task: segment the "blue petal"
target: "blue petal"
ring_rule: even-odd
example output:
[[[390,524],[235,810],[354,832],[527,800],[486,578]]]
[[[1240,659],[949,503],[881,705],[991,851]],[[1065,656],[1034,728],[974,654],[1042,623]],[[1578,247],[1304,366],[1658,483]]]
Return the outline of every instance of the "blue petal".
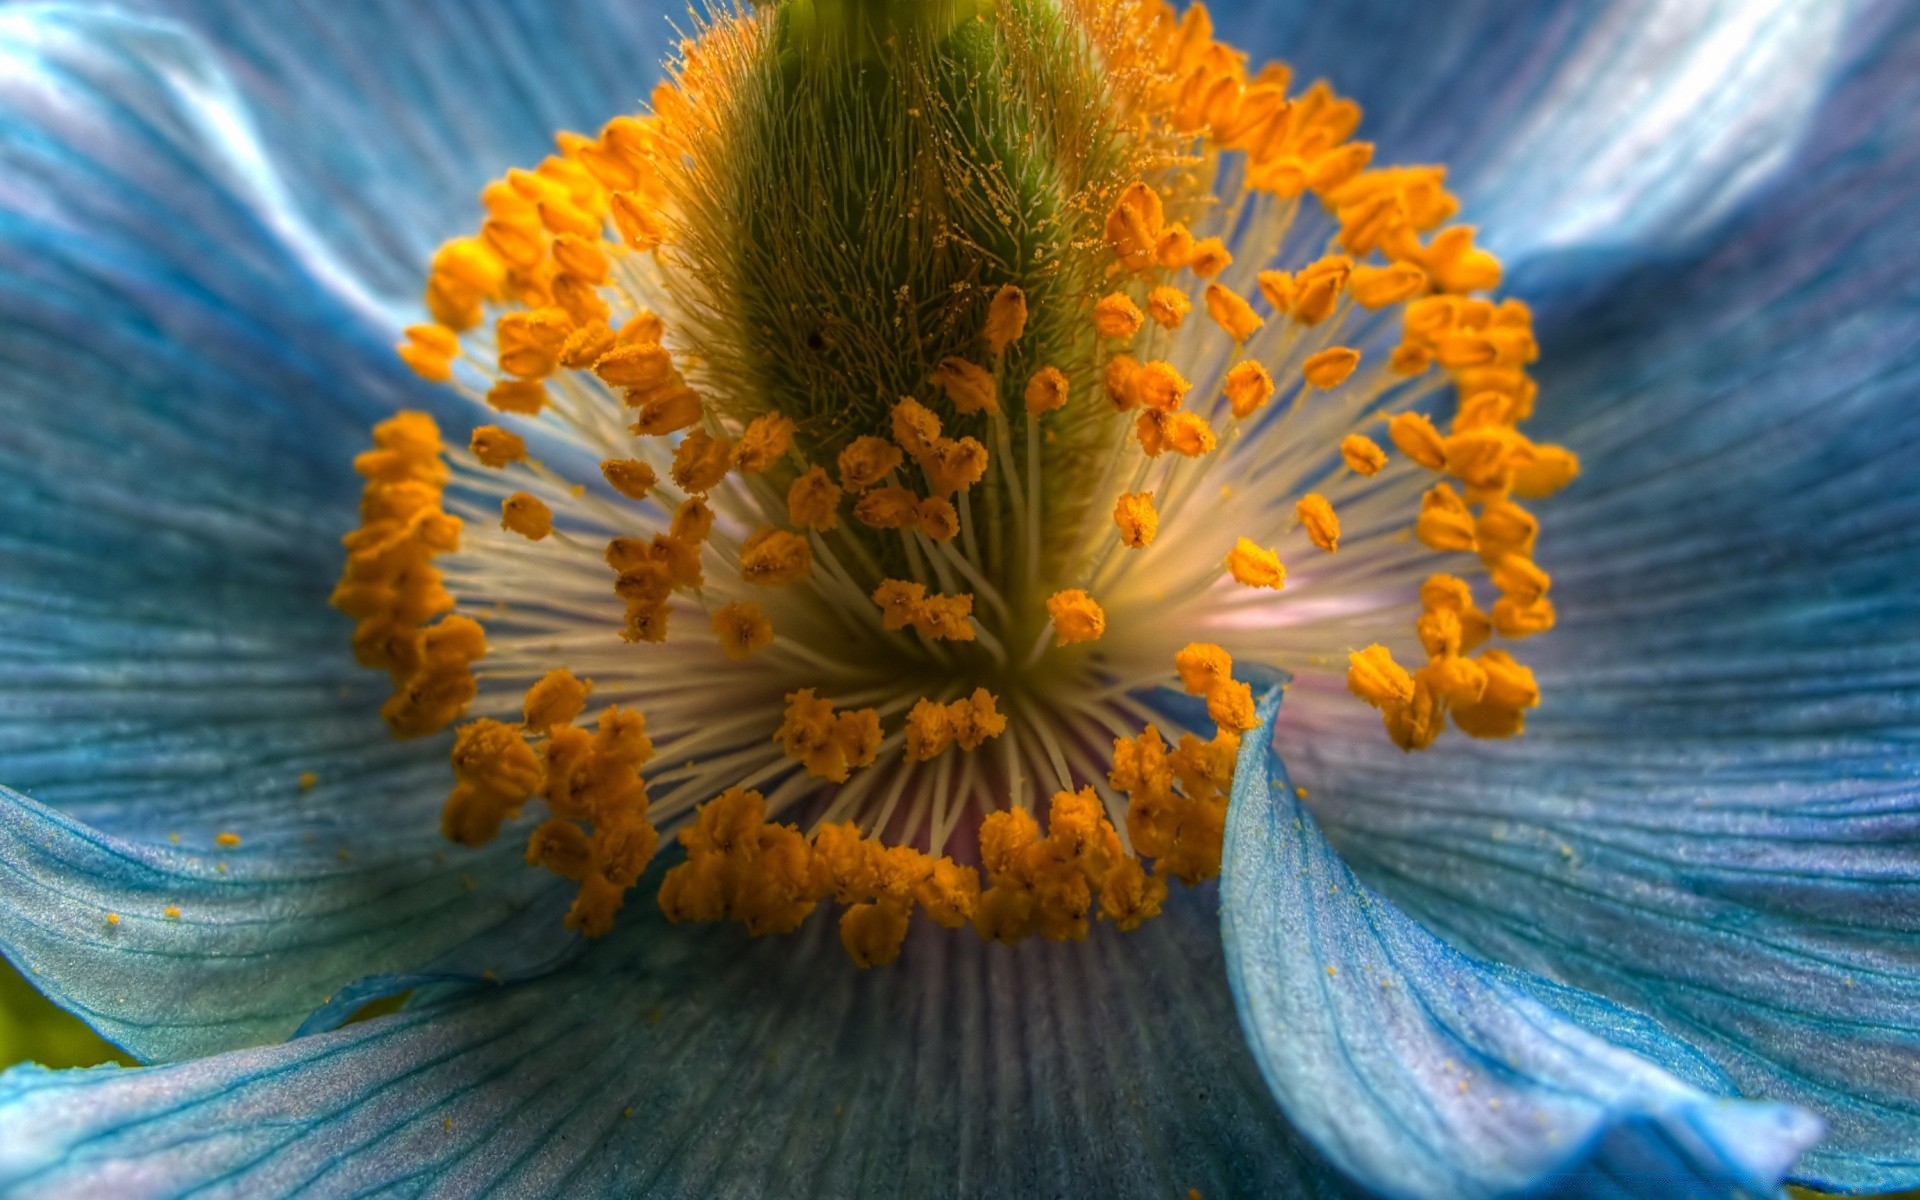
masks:
[[[1381,161],[1444,163],[1465,204],[1462,219],[1482,226],[1483,241],[1511,263],[1550,248],[1579,244],[1663,244],[1696,231],[1770,176],[1800,133],[1833,65],[1851,9],[1825,0],[1788,0],[1722,5],[1678,1],[1603,5],[1574,0],[1467,0],[1439,5],[1412,0],[1366,0],[1337,4],[1228,2],[1212,5],[1221,33],[1261,57],[1283,57],[1302,78],[1324,77],[1367,110],[1360,137],[1378,143]]]
[[[1596,294],[1541,294],[1543,433],[1580,451],[1587,473],[1564,497],[1543,506],[1542,562],[1553,572],[1562,628],[1520,649],[1537,668],[1547,700],[1518,743],[1483,747],[1446,744],[1410,760],[1378,742],[1377,725],[1283,746],[1332,836],[1368,880],[1475,951],[1600,992],[1653,1016],[1711,1056],[1741,1088],[1819,1112],[1830,1134],[1797,1168],[1811,1186],[1870,1191],[1920,1185],[1920,768],[1912,749],[1920,729],[1920,477],[1911,464],[1920,440],[1920,247],[1905,216],[1920,190],[1920,13],[1894,4],[1863,25],[1805,146],[1778,183],[1689,253],[1629,270]]]
[[[229,82],[197,43],[162,25],[89,13],[7,10],[0,15],[0,419],[0,780],[100,830],[92,833],[0,791],[0,928],[10,952],[47,990],[141,1057],[176,1057],[287,1034],[341,985],[376,971],[518,968],[553,957],[551,912],[528,909],[530,878],[508,850],[475,856],[439,843],[436,814],[446,781],[441,748],[393,744],[376,717],[382,688],[350,659],[350,624],[326,607],[358,489],[350,464],[371,419],[422,395],[393,360],[379,308],[294,211]],[[239,834],[239,848],[218,847],[221,832]],[[346,996],[407,983],[389,979]],[[105,912],[124,917],[109,938]]]
[[[418,295],[425,256],[438,241],[466,231],[480,217],[477,189],[512,165],[531,165],[553,151],[553,134],[560,129],[592,130],[614,115],[639,109],[662,73],[660,63],[675,41],[671,19],[684,11],[673,6],[578,0],[560,6],[540,0],[493,0],[483,5],[382,0],[269,8],[242,0],[136,0],[137,6],[199,34],[235,81],[303,209],[358,275],[385,294],[410,300]]]
[[[470,992],[333,1033],[165,1068],[54,1073],[21,1067],[0,1079],[0,1191],[10,1196],[177,1195],[204,1188],[251,1197],[396,1191],[527,1196],[1093,1196],[1158,1200],[1187,1194],[1358,1197],[1282,1123],[1233,1022],[1209,892],[1180,894],[1164,918],[1126,936],[1103,926],[1084,944],[1002,947],[921,924],[894,965],[861,974],[845,961],[831,918],[818,916],[795,937],[753,941],[733,927],[668,927],[650,902],[634,904],[610,939],[565,972],[536,982]]]
[[[542,873],[525,870],[510,835],[483,853],[463,852],[453,866],[431,819],[394,828],[384,853],[337,854],[330,841],[304,857],[141,846],[113,840],[0,787],[0,940],[9,958],[55,1000],[76,1012],[108,1038],[145,1060],[171,1060],[284,1038],[299,1029],[330,1028],[373,997],[444,978],[516,977],[550,967],[569,953],[578,940],[558,930],[566,899]]]
[[[1736,1197],[1773,1191],[1789,1165],[1820,1133],[1820,1122],[1794,1107],[1728,1100],[1728,1083],[1701,1055],[1639,1016],[1595,998],[1455,952],[1353,876],[1297,801],[1272,751],[1271,728],[1281,695],[1276,690],[1261,703],[1259,726],[1243,740],[1229,813],[1222,890],[1222,920],[1231,979],[1247,1034],[1282,1108],[1306,1136],[1367,1187],[1389,1197],[1471,1200],[1556,1185],[1573,1193],[1604,1194],[1617,1183],[1635,1194]]]

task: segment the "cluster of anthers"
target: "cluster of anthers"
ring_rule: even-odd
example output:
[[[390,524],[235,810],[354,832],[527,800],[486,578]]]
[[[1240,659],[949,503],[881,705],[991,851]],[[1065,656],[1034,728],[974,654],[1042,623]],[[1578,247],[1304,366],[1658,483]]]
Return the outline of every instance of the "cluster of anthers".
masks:
[[[458,727],[444,831],[477,847],[538,800],[525,859],[579,884],[568,926],[602,935],[657,851],[656,825],[677,825],[686,858],[663,875],[657,901],[672,920],[736,920],[756,934],[790,931],[831,898],[848,954],[864,968],[898,954],[913,913],[996,940],[1084,937],[1094,911],[1126,930],[1159,913],[1170,881],[1215,877],[1239,738],[1255,726],[1253,689],[1234,677],[1234,656],[1310,677],[1344,648],[1347,684],[1404,750],[1427,748],[1450,720],[1471,737],[1511,737],[1539,698],[1531,672],[1487,640],[1527,638],[1554,624],[1526,500],[1555,492],[1578,471],[1572,454],[1525,438],[1536,349],[1525,305],[1484,299],[1501,270],[1454,216],[1440,167],[1372,167],[1356,107],[1318,83],[1295,96],[1283,65],[1251,72],[1194,5],[1180,19],[1160,0],[985,1],[925,42],[867,50],[903,78],[913,57],[957,56],[973,90],[910,89],[889,115],[948,196],[907,198],[881,234],[922,246],[955,278],[928,296],[922,267],[870,301],[902,315],[867,330],[796,309],[811,277],[764,297],[743,259],[770,237],[799,272],[831,273],[863,249],[821,229],[772,229],[783,210],[742,183],[751,104],[767,105],[792,28],[779,6],[714,20],[641,115],[616,117],[594,137],[560,134],[557,154],[486,187],[481,231],[439,249],[425,291],[432,322],[407,329],[404,362],[494,413],[460,450],[419,412],[383,421],[356,466],[367,485],[335,604],[356,620],[355,652],[396,684],[383,716],[401,738]],[[1466,577],[1436,573],[1419,585],[1412,670],[1381,643],[1341,642],[1406,601],[1346,604],[1333,568],[1302,576],[1325,618],[1288,614],[1280,539],[1341,558],[1400,563],[1409,510],[1418,543],[1478,565],[1499,597],[1483,612]],[[1017,118],[965,110],[986,79],[1023,98]],[[1024,153],[1050,158],[1038,184],[1010,169]],[[886,357],[864,390],[846,385],[878,346]],[[1019,259],[987,245],[995,225],[1018,232]],[[1458,398],[1445,432],[1426,413],[1449,389]],[[590,691],[610,700],[583,729]],[[1027,121],[1025,144],[994,121]]]

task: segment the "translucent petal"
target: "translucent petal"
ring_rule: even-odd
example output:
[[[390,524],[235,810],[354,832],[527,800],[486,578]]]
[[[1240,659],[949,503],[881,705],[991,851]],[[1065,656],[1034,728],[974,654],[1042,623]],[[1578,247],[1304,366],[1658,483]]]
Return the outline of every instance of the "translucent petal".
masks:
[[[752,941],[734,927],[667,927],[650,901],[634,903],[611,939],[566,971],[537,982],[471,992],[328,1034],[164,1068],[56,1073],[19,1068],[0,1079],[0,1190],[14,1197],[174,1195],[199,1188],[251,1197],[405,1189],[427,1195],[601,1196],[666,1195],[1118,1197],[1356,1195],[1282,1125],[1233,1021],[1209,894],[1185,893],[1165,918],[1123,936],[1102,925],[1085,944],[1004,947],[923,925],[892,966],[859,973],[844,958],[831,917],[819,915],[796,937]]]
[[[1770,1192],[1797,1156],[1821,1133],[1818,1120],[1790,1106],[1729,1100],[1727,1082],[1697,1052],[1641,1017],[1597,998],[1455,952],[1351,874],[1295,797],[1269,738],[1279,692],[1262,703],[1260,725],[1243,741],[1228,820],[1221,910],[1230,974],[1248,1037],[1282,1108],[1302,1132],[1368,1188],[1386,1196],[1467,1200],[1553,1186],[1594,1192],[1623,1179],[1635,1194],[1739,1196]]]

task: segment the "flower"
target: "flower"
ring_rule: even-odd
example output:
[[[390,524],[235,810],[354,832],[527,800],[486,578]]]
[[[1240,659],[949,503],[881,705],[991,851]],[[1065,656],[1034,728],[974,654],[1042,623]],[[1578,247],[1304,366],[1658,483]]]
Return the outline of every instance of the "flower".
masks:
[[[383,344],[417,317],[417,278],[475,164],[517,163],[537,136],[630,108],[634,36],[626,12],[448,17],[422,60],[418,10],[393,27],[209,15],[225,49],[136,17],[36,8],[3,13],[10,662],[0,943],[37,983],[137,1055],[171,1065],[0,1081],[0,1176],[16,1191],[348,1191],[432,1178],[449,1190],[1495,1195],[1570,1173],[1660,1176],[1660,1187],[1770,1188],[1782,1175],[1859,1190],[1913,1183],[1908,597],[1909,71],[1919,29],[1898,9],[1701,22],[1629,88],[1639,19],[1402,14],[1391,49],[1290,31],[1298,61],[1377,90],[1372,119],[1416,162],[1445,144],[1481,236],[1530,300],[1542,381],[1530,444],[1574,446],[1581,484],[1552,502],[1538,559],[1551,572],[1562,627],[1524,644],[1542,696],[1519,739],[1438,732],[1417,692],[1459,683],[1403,667],[1389,639],[1447,661],[1474,615],[1422,550],[1382,550],[1383,525],[1482,541],[1488,482],[1474,446],[1441,445],[1462,490],[1423,506],[1407,464],[1466,431],[1402,421],[1383,470],[1342,421],[1194,516],[1177,475],[1101,495],[1112,546],[1086,578],[1049,579],[1026,592],[1041,613],[1019,642],[956,577],[840,597],[924,654],[1140,664],[1166,683],[1145,718],[1170,728],[1218,724],[1224,740],[1188,752],[1197,783],[1217,784],[1236,729],[1233,799],[1220,829],[1222,954],[1183,819],[1151,871],[1135,857],[986,900],[1042,831],[978,820],[986,933],[1077,932],[1071,893],[1099,872],[1107,924],[1066,943],[990,944],[919,921],[900,946],[900,892],[836,877],[839,919],[796,920],[797,889],[716,909],[783,937],[669,921],[715,911],[699,857],[763,851],[750,883],[780,880],[776,863],[876,853],[854,834],[799,839],[709,760],[672,753],[704,730],[753,721],[769,781],[1027,761],[1057,712],[1010,687],[872,699],[833,688],[878,643],[794,633],[824,550],[882,531],[933,552],[969,543],[954,500],[1074,412],[1077,364],[1016,392],[992,368],[1073,327],[1111,342],[1179,321],[1222,347],[1117,372],[1136,447],[1227,461],[1234,420],[1266,421],[1304,385],[1337,404],[1367,373],[1374,341],[1254,355],[1279,309],[1200,223],[1184,310],[1136,231],[1168,230],[1121,172],[1097,245],[1121,270],[1100,288],[980,280],[963,353],[943,353],[879,406],[851,459],[795,403],[750,429],[686,396],[756,334],[849,336],[772,319],[693,363],[654,336],[594,356],[593,369],[646,393],[631,417],[673,453],[604,472],[577,432],[524,419],[531,389],[501,394],[499,432],[443,485],[420,419],[385,425],[364,479],[415,484],[407,513],[444,585],[480,617],[489,658],[450,617],[432,645],[387,652],[403,733],[477,706],[441,756],[389,741],[374,716],[394,690],[343,663],[341,625],[322,612],[366,426],[434,410],[434,428],[466,430],[462,403],[406,374]],[[732,537],[739,579],[672,667],[716,683],[701,708],[574,725],[680,646],[692,568],[671,538]],[[1223,540],[1209,569],[1251,619],[1202,638],[1154,619],[1182,615],[1102,588],[1098,568]],[[487,837],[562,752],[616,802],[620,845],[572,823]],[[573,485],[603,497],[675,484],[711,506],[679,507],[664,544],[591,545]],[[1504,81],[1478,124],[1457,64],[1535,44],[1575,69]],[[1255,645],[1276,619],[1364,634],[1301,650],[1283,715]],[[1077,865],[1132,823],[1052,800],[1043,836]],[[969,903],[936,837],[911,864],[913,904],[937,921]],[[507,528],[453,552],[445,508],[492,478]],[[793,484],[762,529],[720,503],[799,447]],[[607,605],[640,643],[576,652],[565,639]],[[500,333],[532,368],[554,347],[536,311]],[[1505,555],[1485,564],[1521,608],[1546,581]],[[619,910],[653,832],[691,831]],[[1482,656],[1478,694],[1531,695],[1507,660]],[[607,202],[623,237],[642,246],[676,232]],[[423,328],[407,353],[423,374],[461,374]],[[462,324],[461,270],[437,271],[436,314]],[[415,989],[394,1015],[337,1029],[366,1000]],[[785,653],[817,680],[741,686]],[[1411,508],[1343,502],[1342,487],[1402,490]],[[1244,87],[1191,23],[1200,67]]]

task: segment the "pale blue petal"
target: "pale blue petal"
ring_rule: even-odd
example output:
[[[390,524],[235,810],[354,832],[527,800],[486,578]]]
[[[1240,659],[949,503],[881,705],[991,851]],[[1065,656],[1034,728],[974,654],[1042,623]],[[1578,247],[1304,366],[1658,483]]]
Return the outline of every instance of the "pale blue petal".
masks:
[[[538,0],[359,0],[346,4],[263,5],[246,0],[133,0],[132,6],[196,32],[235,80],[303,211],[357,273],[384,294],[409,301],[418,295],[426,256],[438,241],[470,231],[479,218],[478,188],[513,165],[532,165],[554,151],[553,134],[562,129],[592,132],[613,115],[639,110],[662,73],[661,60],[675,42],[674,20],[686,25],[686,6],[587,0],[556,4]]]
[[[1920,185],[1920,13],[1893,5],[1863,29],[1802,151],[1776,185],[1687,255],[1639,266],[1596,295],[1543,295],[1542,434],[1577,448],[1588,469],[1565,497],[1543,504],[1542,562],[1553,572],[1562,628],[1517,650],[1538,668],[1546,700],[1518,742],[1481,747],[1449,742],[1412,758],[1382,744],[1371,713],[1282,747],[1332,836],[1366,879],[1476,952],[1603,993],[1652,1016],[1711,1056],[1745,1093],[1795,1103],[1821,1114],[1830,1132],[1797,1168],[1809,1184],[1868,1192],[1920,1185],[1920,701],[1920,471],[1920,246],[1908,217]]]
[[[192,39],[147,21],[13,9],[0,12],[0,427],[0,781],[95,827],[90,832],[0,792],[0,939],[46,990],[141,1057],[174,1057],[287,1035],[341,986],[376,971],[516,969],[554,956],[553,913],[525,909],[537,881],[506,847],[483,857],[444,846],[436,826],[447,780],[442,745],[395,745],[376,716],[384,683],[352,662],[349,623],[326,606],[358,491],[350,460],[375,416],[435,394],[397,366],[374,307],[300,219],[220,68]],[[468,955],[487,929],[502,940]]]
[[[1367,110],[1360,136],[1379,144],[1381,161],[1445,163],[1465,205],[1461,219],[1481,226],[1485,243],[1511,262],[1567,245],[1660,245],[1697,231],[1778,170],[1824,87],[1855,6],[1833,0],[1628,0],[1604,5],[1574,0],[1473,0],[1436,4],[1413,0],[1357,0],[1341,4],[1243,1],[1211,5],[1222,33],[1262,57],[1284,57],[1302,78],[1324,77]]]
[[[795,937],[751,940],[734,927],[668,927],[649,899],[633,903],[613,936],[567,971],[535,982],[474,992],[292,1043],[163,1068],[56,1073],[21,1067],[0,1079],[0,1191],[11,1197],[231,1195],[808,1196],[1180,1197],[1357,1196],[1284,1126],[1236,1029],[1208,891],[1177,896],[1168,915],[1129,935],[1102,926],[1083,944],[1003,947],[920,923],[896,964],[862,973],[845,961],[831,916],[819,915]]]
[[[1222,921],[1231,980],[1249,1040],[1283,1110],[1302,1132],[1359,1181],[1385,1197],[1464,1200],[1549,1188],[1565,1193],[1735,1197],[1771,1193],[1794,1160],[1820,1133],[1820,1121],[1791,1106],[1733,1100],[1725,1079],[1696,1052],[1639,1016],[1595,998],[1464,956],[1442,942],[1352,875],[1298,801],[1272,750],[1271,732],[1280,692],[1261,701],[1259,725],[1243,741],[1229,813],[1222,890]]]

